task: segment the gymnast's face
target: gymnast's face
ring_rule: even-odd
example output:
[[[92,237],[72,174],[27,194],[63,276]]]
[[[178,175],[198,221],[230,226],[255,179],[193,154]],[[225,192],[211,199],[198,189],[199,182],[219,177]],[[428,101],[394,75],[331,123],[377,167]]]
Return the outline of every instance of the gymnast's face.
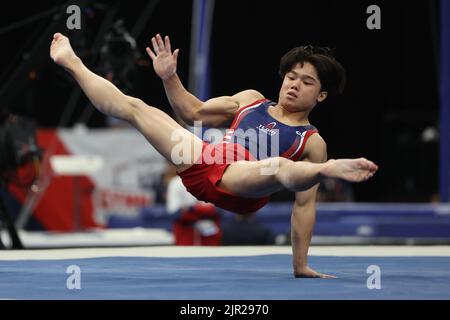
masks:
[[[327,96],[327,92],[321,91],[321,84],[316,69],[312,64],[305,62],[302,67],[300,63],[295,64],[291,70],[285,75],[280,91],[279,102],[285,109],[292,112],[305,111],[310,111],[318,102],[322,102]]]

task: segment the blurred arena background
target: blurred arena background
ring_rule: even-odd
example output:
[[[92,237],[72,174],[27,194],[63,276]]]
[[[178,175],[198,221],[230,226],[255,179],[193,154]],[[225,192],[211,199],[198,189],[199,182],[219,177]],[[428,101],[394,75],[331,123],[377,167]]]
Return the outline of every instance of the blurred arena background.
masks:
[[[312,111],[311,120],[327,142],[329,158],[366,157],[380,165],[379,173],[368,182],[352,185],[332,180],[321,184],[312,247],[323,245],[447,245],[450,241],[450,6],[447,0],[395,1],[292,1],[260,2],[230,0],[226,1],[122,1],[85,1],[53,1],[30,2],[16,10],[2,10],[0,22],[0,111],[1,229],[0,246],[4,249],[16,249],[180,245],[207,246],[244,245],[288,246],[293,193],[281,192],[273,196],[271,203],[254,215],[242,217],[207,206],[190,210],[197,205],[174,186],[170,197],[168,190],[175,174],[160,155],[132,128],[97,112],[72,80],[49,59],[50,38],[57,31],[69,36],[76,51],[91,69],[113,82],[126,93],[137,97],[173,115],[159,79],[154,72],[145,50],[156,33],[171,36],[172,48],[180,48],[178,72],[183,83],[202,98],[233,94],[251,87],[263,92],[267,98],[276,100],[281,82],[277,73],[280,57],[293,46],[312,44],[336,48],[336,54],[346,70],[348,82],[342,98],[326,103]],[[381,29],[370,30],[366,25],[369,14],[365,10],[374,3],[381,8]],[[66,23],[70,15],[65,9],[75,3],[81,10],[81,29],[68,30]]]

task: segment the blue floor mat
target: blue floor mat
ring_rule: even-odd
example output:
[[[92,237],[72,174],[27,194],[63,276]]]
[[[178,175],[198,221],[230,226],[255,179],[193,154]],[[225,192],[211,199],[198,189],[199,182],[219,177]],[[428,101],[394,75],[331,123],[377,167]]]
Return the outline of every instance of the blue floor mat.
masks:
[[[365,300],[378,299],[450,299],[450,257],[351,257],[313,256],[309,258],[310,266],[318,271],[336,275],[339,279],[296,279],[292,277],[291,255],[268,255],[264,256],[179,258],[129,257],[116,257],[62,260],[17,260],[0,261],[0,298],[7,299],[91,299],[202,300],[294,300],[317,299],[361,299]],[[371,265],[377,265],[381,271],[381,289],[367,289],[367,279],[372,275],[367,273],[367,268]],[[80,267],[80,289],[69,290],[66,285],[70,275],[65,272],[71,264]]]

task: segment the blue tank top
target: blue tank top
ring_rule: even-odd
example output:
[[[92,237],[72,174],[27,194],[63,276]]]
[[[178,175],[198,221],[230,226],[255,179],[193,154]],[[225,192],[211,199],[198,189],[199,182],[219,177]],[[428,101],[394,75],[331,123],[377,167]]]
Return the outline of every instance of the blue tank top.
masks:
[[[230,128],[226,130],[223,143],[238,143],[247,149],[253,157],[259,160],[279,156],[296,161],[300,158],[306,144],[307,139],[313,134],[319,132],[313,125],[299,126],[290,126],[282,123],[273,118],[268,112],[268,108],[276,103],[266,99],[262,99],[240,109],[236,115]]]

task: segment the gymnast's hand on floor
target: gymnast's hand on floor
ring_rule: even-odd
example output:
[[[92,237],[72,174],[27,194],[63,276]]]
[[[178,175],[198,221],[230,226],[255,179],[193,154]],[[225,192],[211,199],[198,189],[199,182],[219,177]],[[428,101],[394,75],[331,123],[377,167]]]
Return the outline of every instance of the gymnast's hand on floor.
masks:
[[[295,278],[336,278],[336,276],[319,273],[307,266],[295,271],[294,274]]]
[[[158,34],[151,39],[153,51],[148,47],[145,49],[152,60],[154,69],[157,74],[162,80],[166,80],[173,76],[176,72],[177,66],[177,60],[179,49],[176,49],[172,54],[170,40],[168,36],[165,37],[164,42],[160,34]]]

